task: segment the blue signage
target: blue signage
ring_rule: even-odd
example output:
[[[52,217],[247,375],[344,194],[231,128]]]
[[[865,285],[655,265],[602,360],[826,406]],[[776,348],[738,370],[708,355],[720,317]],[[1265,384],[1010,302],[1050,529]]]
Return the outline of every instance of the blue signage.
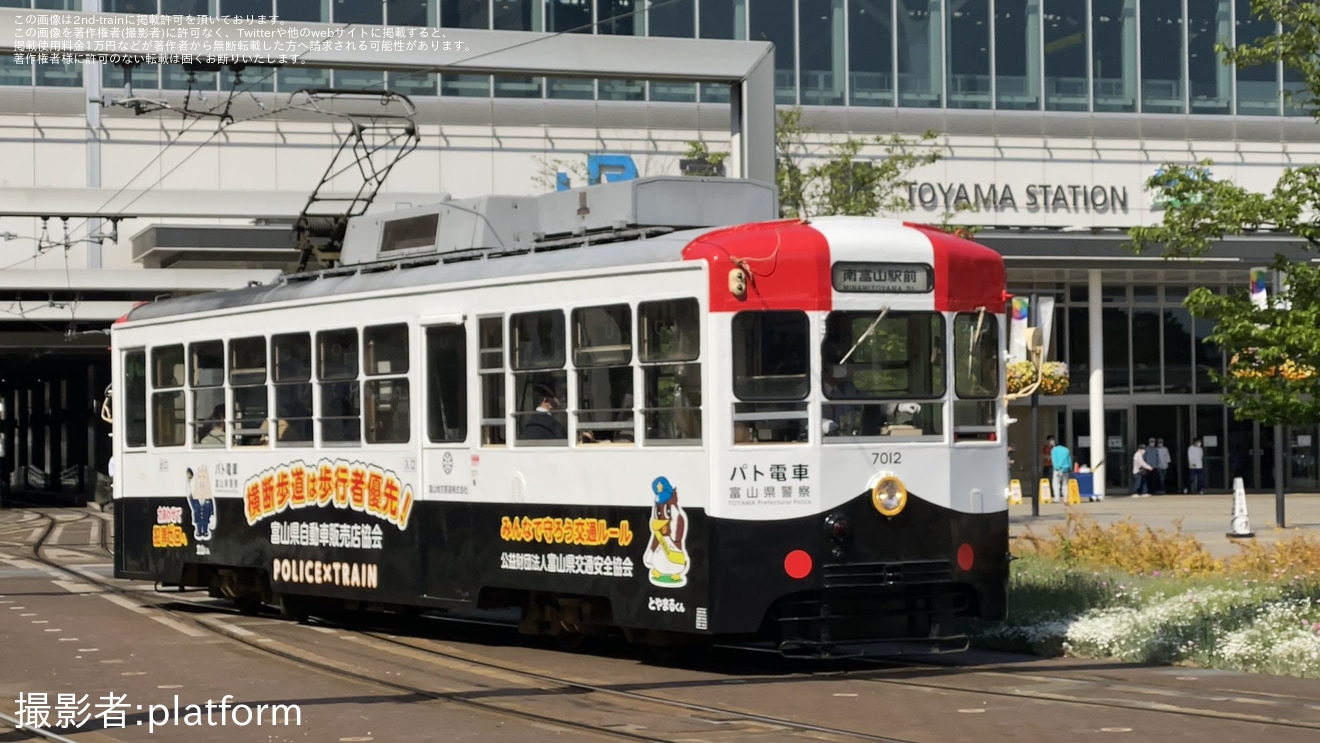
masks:
[[[596,185],[602,182],[617,182],[637,179],[639,175],[636,165],[631,156],[627,155],[601,154],[587,154],[588,185]],[[571,186],[569,174],[565,172],[556,172],[556,190],[569,190]]]

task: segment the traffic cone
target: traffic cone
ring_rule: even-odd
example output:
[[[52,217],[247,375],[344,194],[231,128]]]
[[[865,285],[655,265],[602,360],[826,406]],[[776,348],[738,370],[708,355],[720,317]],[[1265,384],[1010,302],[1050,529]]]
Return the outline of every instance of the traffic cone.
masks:
[[[1251,532],[1243,478],[1234,478],[1234,497],[1230,531],[1227,536],[1231,538],[1254,538],[1254,533]]]
[[[1051,491],[1051,484],[1049,479],[1042,478],[1039,483],[1038,491],[1039,495],[1038,498],[1040,503],[1050,503],[1052,498]]]

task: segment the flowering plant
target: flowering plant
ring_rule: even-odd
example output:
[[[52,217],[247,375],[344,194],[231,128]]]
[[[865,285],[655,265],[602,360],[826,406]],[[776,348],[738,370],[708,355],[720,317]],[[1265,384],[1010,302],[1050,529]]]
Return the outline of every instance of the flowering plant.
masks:
[[[1007,391],[1011,394],[1017,394],[1028,388],[1036,379],[1035,369],[1030,361],[1020,360],[1007,363]]]
[[[1292,360],[1286,360],[1283,364],[1272,367],[1266,366],[1257,359],[1253,348],[1242,355],[1235,354],[1230,361],[1230,373],[1234,376],[1240,378],[1261,378],[1281,376],[1288,381],[1301,381],[1311,378],[1315,372],[1314,368],[1309,365]]]
[[[1048,362],[1042,365],[1042,379],[1039,391],[1045,395],[1063,395],[1068,391],[1070,383],[1069,370],[1066,364],[1062,362]]]
[[[1061,395],[1066,393],[1069,387],[1069,371],[1067,365],[1061,362],[1048,362],[1042,365],[1041,374],[1041,382],[1038,392],[1045,395]],[[1007,389],[1010,394],[1019,393],[1027,389],[1035,382],[1037,375],[1034,367],[1030,361],[1021,360],[1010,362],[1007,366]]]

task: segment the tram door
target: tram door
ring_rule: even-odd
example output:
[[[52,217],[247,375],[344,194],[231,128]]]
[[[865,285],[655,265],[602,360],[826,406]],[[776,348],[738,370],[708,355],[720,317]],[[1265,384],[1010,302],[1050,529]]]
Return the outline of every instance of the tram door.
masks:
[[[423,400],[421,407],[412,407],[412,414],[420,417],[420,425],[413,428],[421,432],[421,498],[430,507],[420,510],[428,515],[412,526],[419,541],[419,552],[424,555],[425,592],[428,597],[457,600],[472,600],[477,597],[466,595],[469,583],[464,572],[472,568],[472,509],[459,505],[471,499],[472,475],[468,440],[476,434],[469,427],[468,399],[481,399],[477,394],[469,394],[468,381],[475,376],[469,368],[469,333],[461,316],[422,322],[420,339],[423,361],[423,391],[411,397]]]

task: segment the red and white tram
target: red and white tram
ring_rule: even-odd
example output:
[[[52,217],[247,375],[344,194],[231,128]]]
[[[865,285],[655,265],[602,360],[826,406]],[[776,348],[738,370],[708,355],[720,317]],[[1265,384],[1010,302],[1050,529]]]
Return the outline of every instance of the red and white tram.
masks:
[[[1004,390],[1005,270],[998,253],[940,230],[878,218],[775,219],[775,192],[762,184],[731,179],[653,178],[531,197],[485,197],[357,218],[350,226],[341,267],[286,277],[270,285],[157,301],[138,308],[114,328],[116,576],[207,588],[246,604],[273,603],[300,617],[342,605],[442,610],[520,607],[525,631],[578,634],[620,628],[631,638],[660,645],[685,636],[770,640],[786,653],[821,654],[876,640],[956,640],[958,617],[1003,618],[1009,569]]]

